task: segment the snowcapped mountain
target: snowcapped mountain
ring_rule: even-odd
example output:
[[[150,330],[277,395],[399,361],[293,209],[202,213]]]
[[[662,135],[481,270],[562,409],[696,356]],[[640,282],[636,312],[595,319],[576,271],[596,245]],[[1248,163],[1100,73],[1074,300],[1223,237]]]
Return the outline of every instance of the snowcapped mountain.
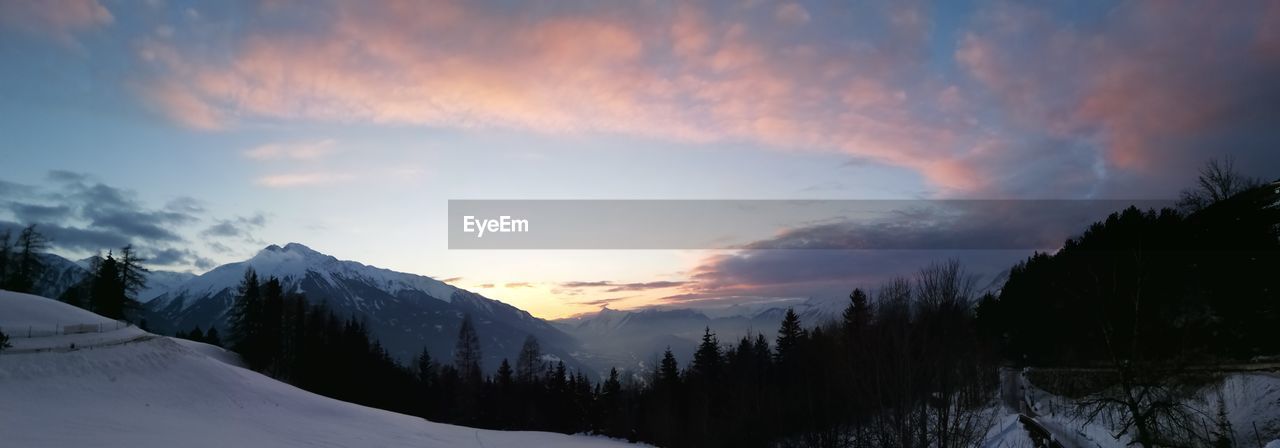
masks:
[[[181,283],[147,304],[147,308],[163,322],[150,324],[161,331],[188,330],[196,326],[208,328],[212,325],[226,331],[228,314],[238,285],[248,268],[253,268],[263,280],[272,277],[280,278],[286,292],[304,294],[310,303],[325,303],[340,316],[353,316],[364,321],[392,355],[402,360],[410,359],[426,347],[435,359],[450,359],[463,316],[470,313],[480,336],[486,369],[495,369],[503,357],[515,359],[525,337],[531,334],[538,338],[544,351],[565,360],[571,367],[582,368],[568,354],[578,346],[573,338],[546,322],[510,305],[447,284],[429,277],[393,271],[333,257],[296,243],[283,246],[270,245],[248,260],[224,265]]]
[[[38,256],[45,268],[41,276],[37,278],[33,287],[33,293],[47,297],[59,297],[62,293],[76,285],[88,276],[88,270],[76,262],[53,254],[44,253]]]

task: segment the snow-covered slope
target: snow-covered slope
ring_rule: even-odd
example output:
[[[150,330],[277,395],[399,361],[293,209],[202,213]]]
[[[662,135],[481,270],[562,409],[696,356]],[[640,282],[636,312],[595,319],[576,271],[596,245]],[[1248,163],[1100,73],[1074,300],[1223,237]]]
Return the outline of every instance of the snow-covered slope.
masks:
[[[514,359],[526,335],[536,335],[545,351],[565,360],[570,367],[580,367],[569,354],[577,345],[574,339],[550,324],[519,309],[425,276],[393,271],[333,257],[296,243],[283,246],[270,245],[246,261],[227,264],[180,284],[148,304],[148,310],[156,316],[148,324],[162,332],[214,326],[226,331],[228,314],[238,287],[247,269],[253,268],[263,282],[270,277],[280,278],[286,293],[303,293],[310,303],[324,303],[342,317],[353,316],[366,322],[373,333],[393,356],[405,361],[416,355],[425,347],[436,357],[448,357],[452,352],[463,316],[470,314],[475,322],[485,356],[484,367],[488,370],[496,369],[503,357]]]
[[[535,432],[491,431],[434,423],[417,418],[347,403],[316,395],[208,356],[206,348],[149,335],[137,340],[85,349],[28,353],[0,352],[0,429],[0,446],[31,447],[228,447],[394,447],[591,447],[634,446],[606,439]],[[0,290],[0,324],[17,325],[51,321],[101,323],[112,321],[52,300]]]

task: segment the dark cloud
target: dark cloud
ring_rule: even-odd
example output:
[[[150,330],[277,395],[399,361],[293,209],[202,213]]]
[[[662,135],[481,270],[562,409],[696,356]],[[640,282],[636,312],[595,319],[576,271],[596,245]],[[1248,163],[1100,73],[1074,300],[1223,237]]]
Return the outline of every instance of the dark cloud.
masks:
[[[201,236],[208,238],[241,238],[250,242],[254,241],[252,232],[264,226],[266,222],[265,214],[259,213],[248,217],[237,217],[233,219],[229,219],[219,220],[215,223],[201,232]]]
[[[683,285],[687,282],[679,281],[658,281],[648,282],[618,283],[610,281],[573,281],[558,284],[562,288],[572,289],[591,288],[608,288],[605,292],[639,291],[643,290],[669,288]]]
[[[13,202],[9,204],[9,209],[19,221],[35,223],[62,221],[71,217],[74,212],[73,208],[63,205],[47,205]]]
[[[104,184],[83,173],[57,170],[48,173],[49,187],[35,187],[0,180],[0,196],[8,200],[0,201],[0,211],[7,211],[15,221],[0,221],[0,229],[18,229],[32,223],[48,238],[53,248],[76,252],[96,253],[132,244],[151,264],[163,266],[193,266],[205,270],[216,265],[212,260],[189,248],[180,248],[190,242],[179,232],[202,221],[201,216],[205,211],[203,203],[197,199],[185,196],[174,198],[159,208],[150,207],[139,200],[135,192]],[[225,223],[230,229],[222,229],[224,233],[251,240],[248,230],[262,227],[266,221],[265,215],[258,215],[215,221],[214,228]],[[208,246],[220,253],[234,252],[229,246],[214,242]]]
[[[604,306],[620,301],[630,298],[630,296],[626,296],[622,297],[618,297],[601,299],[586,301],[579,302],[575,302],[575,304],[591,306]]]
[[[201,269],[208,269],[214,267],[215,263],[211,260],[201,256],[197,253],[193,251],[185,249],[166,248],[166,249],[145,252],[141,255],[146,259],[146,263],[150,265],[167,266],[176,266],[191,265]]]
[[[608,281],[575,281],[571,282],[565,282],[560,284],[561,287],[568,288],[602,287],[609,286],[613,285],[613,283]]]
[[[43,223],[36,226],[37,230],[50,240],[53,246],[69,250],[89,252],[95,252],[110,248],[117,248],[131,243],[129,239],[117,233],[109,231],[64,226],[53,224]],[[28,224],[9,221],[0,221],[0,233],[8,230],[15,235]]]
[[[446,283],[454,283],[462,280],[464,278],[462,277],[450,277],[441,280],[439,281]]]
[[[787,230],[772,238],[743,245],[742,249],[914,250],[1050,250],[1059,247],[1065,240],[1112,213],[1131,206],[1150,209],[1173,205],[1172,201],[1156,200],[1130,201],[1114,200],[949,200],[945,201],[883,201],[890,208],[873,218],[857,220],[848,219],[808,225]]]

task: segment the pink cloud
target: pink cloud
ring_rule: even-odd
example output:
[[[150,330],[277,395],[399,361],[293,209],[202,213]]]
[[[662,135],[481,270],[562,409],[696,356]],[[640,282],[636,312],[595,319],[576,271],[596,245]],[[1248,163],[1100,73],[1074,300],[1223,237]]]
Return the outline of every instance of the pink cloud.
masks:
[[[985,12],[978,26],[961,40],[954,57],[972,78],[999,98],[1010,125],[1059,138],[1097,141],[1109,170],[1151,177],[1162,170],[1201,163],[1211,154],[1229,149],[1204,145],[1203,139],[1217,135],[1250,135],[1246,127],[1265,111],[1254,104],[1267,94],[1257,89],[1280,73],[1276,58],[1263,59],[1273,28],[1251,8],[1208,8],[1196,4],[1134,3],[1114,9],[1097,28],[1085,28],[1062,22],[1036,10],[1010,3]]]
[[[959,157],[946,129],[911,115],[904,100],[904,88],[889,76],[898,60],[887,53],[862,51],[854,57],[832,57],[840,49],[782,45],[760,39],[739,21],[710,21],[705,13],[686,4],[673,8],[670,26],[652,26],[663,19],[642,16],[627,21],[609,14],[555,17],[533,21],[488,14],[449,2],[423,13],[416,2],[390,2],[386,8],[343,7],[320,33],[287,34],[266,30],[250,34],[230,61],[209,58],[156,41],[144,44],[139,52],[167,82],[180,83],[182,88],[155,91],[156,104],[176,121],[200,128],[217,127],[241,117],[431,125],[470,128],[512,128],[548,133],[606,132],[656,137],[690,142],[749,141],[782,148],[847,152],[916,169],[934,181],[958,189],[971,187],[971,182],[959,183],[950,159]],[[816,75],[804,67],[824,66]]]
[[[286,188],[312,186],[323,185],[348,181],[354,179],[353,175],[346,173],[324,172],[295,172],[293,173],[286,173],[266,175],[257,179],[257,184],[262,186],[274,188]]]

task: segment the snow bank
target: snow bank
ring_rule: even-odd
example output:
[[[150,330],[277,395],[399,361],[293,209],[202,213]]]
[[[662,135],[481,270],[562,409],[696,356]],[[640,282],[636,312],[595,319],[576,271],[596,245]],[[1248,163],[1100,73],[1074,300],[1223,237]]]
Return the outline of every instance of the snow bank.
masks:
[[[326,446],[395,447],[592,447],[635,446],[608,439],[535,432],[490,431],[429,422],[422,419],[343,402],[313,394],[209,356],[218,353],[216,347],[148,335],[144,338],[90,349],[22,353],[0,352],[0,429],[6,446],[189,447],[261,446],[284,447]],[[75,316],[87,318],[82,311],[68,310],[59,303],[34,303],[30,296],[20,297],[7,293],[0,297],[0,315],[8,320],[38,316]]]

